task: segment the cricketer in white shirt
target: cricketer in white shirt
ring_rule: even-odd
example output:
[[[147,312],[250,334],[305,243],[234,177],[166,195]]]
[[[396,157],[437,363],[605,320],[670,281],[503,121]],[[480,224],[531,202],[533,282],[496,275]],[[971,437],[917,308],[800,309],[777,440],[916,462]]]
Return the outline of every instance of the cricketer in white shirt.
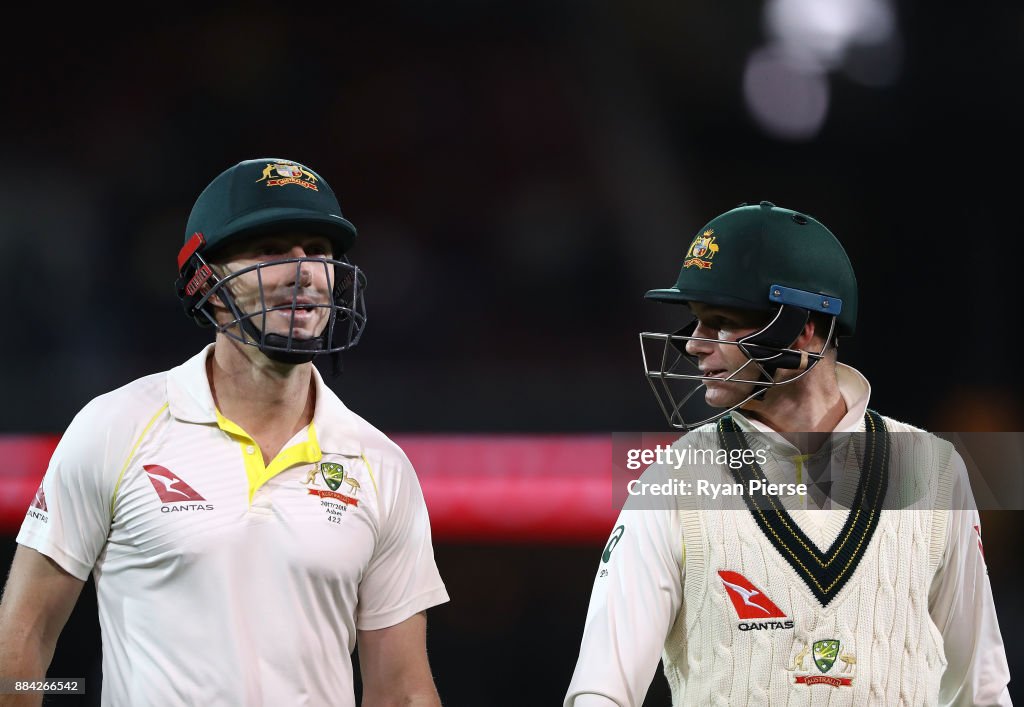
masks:
[[[798,577],[799,558],[828,558],[824,553],[850,525],[850,513],[839,510],[791,510],[787,516],[813,545],[784,558],[785,543],[773,545],[767,536],[776,526],[758,527],[750,510],[681,512],[677,509],[632,509],[627,501],[605,549],[594,584],[577,665],[564,700],[565,707],[641,706],[661,659],[672,690],[674,705],[819,704],[1009,705],[1009,673],[981,544],[980,520],[974,504],[964,461],[950,445],[918,445],[938,449],[926,462],[942,474],[947,499],[930,510],[882,510],[873,536],[864,534],[864,548],[849,543],[831,559],[856,568],[837,585],[825,587],[827,608],[808,589],[817,581],[813,572]],[[786,462],[762,465],[769,482],[800,482],[802,455],[763,424],[733,412],[738,428],[772,438],[772,457]],[[852,367],[837,363],[839,387],[848,411],[834,431],[864,433],[870,390],[867,380]],[[891,437],[905,431],[927,433],[884,418]],[[702,436],[714,445],[714,425],[705,425],[682,439]]]
[[[78,414],[59,442],[17,541],[47,556],[80,581],[94,576],[102,637],[104,705],[354,705],[352,654],[358,631],[390,627],[428,608],[449,601],[433,557],[427,510],[414,469],[400,448],[341,402],[314,369],[316,403],[312,423],[295,435],[267,467],[253,439],[216,409],[205,369],[213,344],[171,371],[145,377],[93,400]]]

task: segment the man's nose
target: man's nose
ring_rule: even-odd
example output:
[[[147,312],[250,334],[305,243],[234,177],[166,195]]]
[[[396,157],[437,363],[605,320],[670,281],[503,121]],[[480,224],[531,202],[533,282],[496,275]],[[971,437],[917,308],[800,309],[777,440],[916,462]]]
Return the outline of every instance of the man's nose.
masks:
[[[687,354],[691,356],[707,355],[712,352],[713,343],[706,341],[698,341],[690,339],[686,341],[685,349]],[[703,339],[711,338],[712,331],[709,328],[698,322],[691,335],[691,336]]]
[[[291,284],[298,283],[300,287],[307,287],[312,284],[313,278],[313,269],[317,264],[313,261],[299,261],[294,264],[293,276]],[[304,258],[309,257],[302,245],[296,244],[286,253],[286,258]]]

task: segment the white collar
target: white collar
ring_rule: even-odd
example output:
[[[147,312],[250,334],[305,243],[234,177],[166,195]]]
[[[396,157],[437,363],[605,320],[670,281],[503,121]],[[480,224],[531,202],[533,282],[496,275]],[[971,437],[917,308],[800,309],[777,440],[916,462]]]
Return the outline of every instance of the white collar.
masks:
[[[864,416],[869,404],[871,389],[869,382],[859,371],[848,365],[836,362],[836,371],[840,394],[846,403],[847,412],[834,428],[833,433],[864,432]],[[738,410],[731,414],[744,431],[753,432],[776,443],[788,446],[793,446],[781,439],[777,431],[760,421],[746,417]]]
[[[777,463],[780,459],[786,459],[798,465],[808,465],[806,474],[809,481],[813,476],[812,468],[820,468],[820,464],[827,463],[827,479],[834,483],[842,483],[843,478],[849,483],[855,483],[858,475],[847,476],[847,463],[833,463],[837,459],[844,459],[852,451],[848,445],[853,433],[863,433],[865,429],[864,417],[870,400],[870,384],[860,372],[848,365],[837,363],[837,378],[840,393],[846,404],[847,412],[834,428],[830,444],[824,445],[811,455],[805,454],[779,433],[761,422],[733,413],[738,425],[746,434],[751,448],[763,448],[769,451],[772,461],[762,466],[763,471],[769,479],[792,480],[791,472]],[[846,492],[853,493],[849,487]]]
[[[217,412],[210,386],[206,368],[207,357],[213,353],[214,343],[210,343],[194,356],[167,373],[167,397],[170,414],[182,422],[203,424],[217,424]],[[313,421],[317,434],[317,440],[322,451],[357,456],[363,452],[358,433],[358,417],[346,407],[338,397],[324,382],[319,370],[313,365],[313,371],[316,399]]]
[[[860,372],[848,365],[836,362],[836,371],[840,394],[846,405],[847,411],[832,432],[855,432],[863,430],[863,418],[869,403],[871,390],[869,382]],[[776,431],[767,425],[757,420],[748,418],[738,410],[732,413],[734,418],[759,432],[769,433]]]

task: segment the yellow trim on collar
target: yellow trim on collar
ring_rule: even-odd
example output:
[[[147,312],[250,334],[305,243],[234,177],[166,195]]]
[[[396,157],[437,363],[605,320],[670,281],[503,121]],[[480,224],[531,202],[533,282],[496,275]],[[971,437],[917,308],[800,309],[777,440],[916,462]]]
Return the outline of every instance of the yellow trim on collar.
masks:
[[[799,454],[792,457],[792,459],[796,466],[796,483],[799,484],[804,482],[802,480],[804,463],[813,455],[811,454]]]
[[[265,465],[262,453],[254,439],[237,424],[222,416],[219,410],[215,410],[218,427],[238,440],[248,481],[248,502],[251,506],[255,492],[268,481],[281,472],[297,464],[314,463],[321,460],[322,452],[318,444],[315,426],[312,422],[308,426],[306,440],[282,449],[269,465]]]

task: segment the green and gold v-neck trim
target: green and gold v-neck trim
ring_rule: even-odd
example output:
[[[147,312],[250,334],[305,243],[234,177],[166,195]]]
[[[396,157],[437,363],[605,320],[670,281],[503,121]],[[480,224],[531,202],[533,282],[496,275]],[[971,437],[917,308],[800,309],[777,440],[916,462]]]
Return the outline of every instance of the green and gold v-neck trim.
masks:
[[[743,498],[761,531],[800,577],[823,606],[827,606],[853,574],[866,551],[877,526],[887,490],[890,447],[888,431],[880,415],[870,409],[865,411],[865,443],[861,473],[848,517],[839,534],[827,551],[823,552],[809,539],[774,495],[744,494]],[[720,445],[733,456],[732,450],[749,450],[745,436],[730,414],[720,419],[717,428]],[[759,480],[767,484],[767,478],[755,460],[749,465],[730,470],[737,482],[748,488],[750,480]]]

